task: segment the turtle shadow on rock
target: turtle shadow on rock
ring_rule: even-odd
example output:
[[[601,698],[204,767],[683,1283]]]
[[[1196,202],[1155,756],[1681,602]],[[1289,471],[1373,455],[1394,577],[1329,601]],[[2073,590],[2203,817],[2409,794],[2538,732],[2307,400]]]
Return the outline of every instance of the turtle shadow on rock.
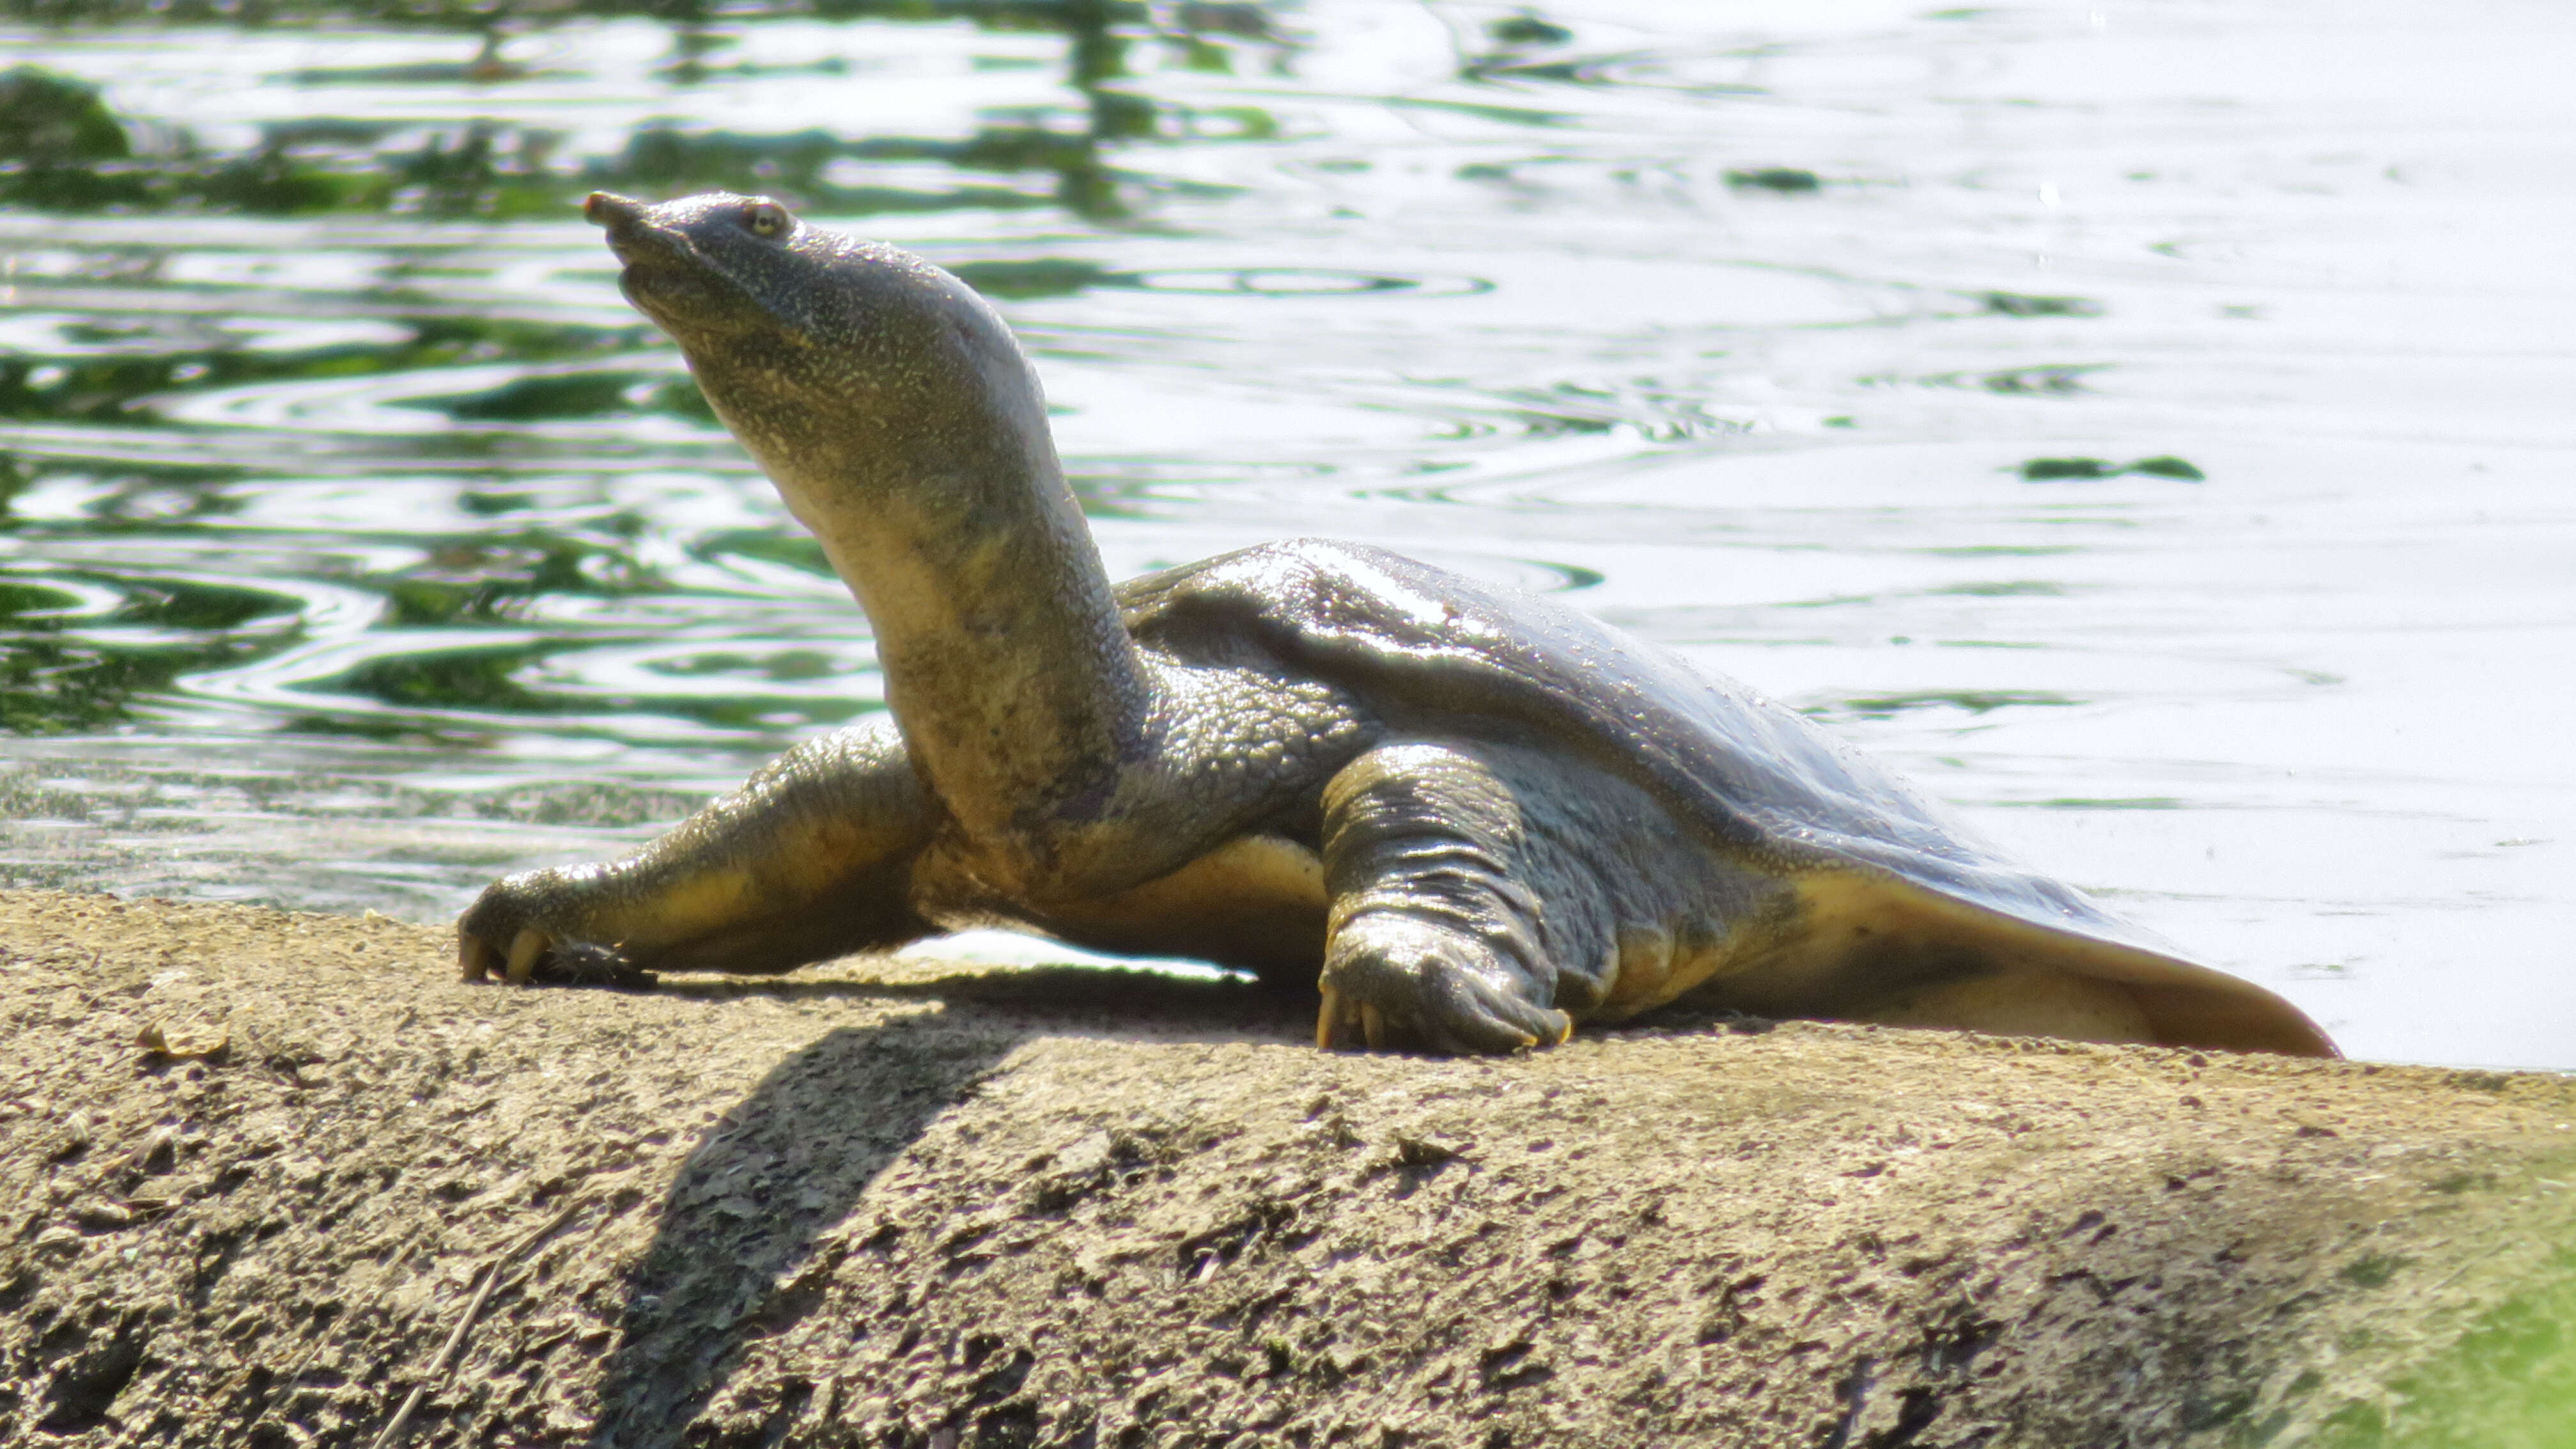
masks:
[[[1037,1027],[1134,1036],[1141,1028],[1193,1037],[1212,1035],[1311,1042],[1321,994],[1310,986],[1278,984],[1243,974],[1201,978],[1127,966],[1045,965],[967,970],[895,980],[873,979],[666,975],[650,989],[658,993],[714,1001],[760,996],[785,1001],[855,1000],[924,1001],[965,1004]]]
[[[1310,1042],[1321,994],[1311,986],[1285,986],[1241,974],[1206,980],[1141,969],[1068,965],[965,972],[914,981],[871,983],[870,994],[897,999],[936,999],[1057,1020],[1071,1029],[1107,1029],[1126,1036],[1142,1025],[1181,1036],[1246,1035]]]
[[[1003,1023],[921,1011],[870,1026],[836,1028],[785,1058],[713,1126],[680,1168],[662,1205],[658,1227],[630,1282],[617,1347],[603,1368],[598,1414],[590,1442],[597,1449],[649,1449],[681,1443],[688,1424],[723,1382],[744,1343],[798,1313],[795,1290],[776,1287],[809,1258],[822,1235],[845,1218],[874,1179],[1005,1058],[1026,1034]]]
[[[662,1204],[659,1225],[631,1280],[617,1347],[604,1366],[591,1449],[662,1449],[689,1441],[690,1424],[723,1386],[749,1341],[781,1331],[811,1308],[821,1290],[795,1281],[825,1235],[849,1217],[871,1184],[952,1107],[965,1100],[1022,1043],[1047,1031],[1140,1033],[1199,1039],[1276,1038],[1300,1008],[1292,994],[1240,983],[1081,968],[1039,968],[902,983],[778,983],[835,988],[829,993],[947,1001],[949,1009],[906,1013],[874,1025],[834,1029],[784,1059],[712,1127],[682,1166]]]

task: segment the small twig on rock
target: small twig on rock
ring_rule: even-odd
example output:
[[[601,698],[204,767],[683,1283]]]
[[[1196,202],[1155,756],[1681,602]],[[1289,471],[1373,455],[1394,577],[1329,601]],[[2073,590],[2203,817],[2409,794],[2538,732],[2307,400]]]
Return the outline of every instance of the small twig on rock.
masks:
[[[388,1449],[407,1427],[418,1406],[449,1371],[462,1342],[501,1279],[503,1270],[566,1225],[590,1200],[577,1196],[549,1221],[493,1257],[477,1275],[476,1289],[447,1339],[401,1407],[370,1444],[370,1449]]]
[[[252,1432],[281,1404],[292,1398],[295,1381],[321,1349],[327,1336],[327,1328],[322,1328],[287,1370],[276,1381],[280,1388],[264,1402],[259,1411],[241,1431],[240,1441],[248,1444]]]

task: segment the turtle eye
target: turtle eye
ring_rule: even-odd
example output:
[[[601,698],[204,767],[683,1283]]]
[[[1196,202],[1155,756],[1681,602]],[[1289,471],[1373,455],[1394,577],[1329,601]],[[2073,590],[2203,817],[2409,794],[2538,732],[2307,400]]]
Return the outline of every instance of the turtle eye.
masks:
[[[762,201],[747,207],[743,217],[743,225],[754,235],[768,240],[782,236],[788,231],[791,219],[785,209],[772,202]]]

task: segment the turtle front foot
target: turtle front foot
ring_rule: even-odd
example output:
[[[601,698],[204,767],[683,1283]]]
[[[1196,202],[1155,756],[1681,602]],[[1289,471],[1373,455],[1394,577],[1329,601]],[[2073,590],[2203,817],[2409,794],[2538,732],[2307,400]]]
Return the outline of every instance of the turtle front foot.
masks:
[[[1533,999],[1537,986],[1513,963],[1470,935],[1388,913],[1372,913],[1351,921],[1336,932],[1320,981],[1323,1002],[1316,1026],[1320,1047],[1365,1047],[1372,1050],[1410,1048],[1450,1054],[1496,1054],[1562,1043],[1571,1034],[1572,1018]]]
[[[627,990],[649,990],[658,984],[658,974],[634,964],[617,946],[577,941],[551,942],[538,933],[521,932],[508,959],[478,937],[459,936],[459,957],[462,979],[469,982],[481,981],[496,973],[512,984],[585,986]],[[532,939],[536,942],[530,963],[524,970],[507,964],[519,958],[519,945]]]
[[[619,944],[594,941],[574,926],[564,898],[576,891],[578,882],[566,871],[532,871],[504,878],[492,884],[458,922],[458,956],[461,979],[471,983],[498,976],[510,984],[600,986],[631,990],[652,988],[659,978],[635,963]]]

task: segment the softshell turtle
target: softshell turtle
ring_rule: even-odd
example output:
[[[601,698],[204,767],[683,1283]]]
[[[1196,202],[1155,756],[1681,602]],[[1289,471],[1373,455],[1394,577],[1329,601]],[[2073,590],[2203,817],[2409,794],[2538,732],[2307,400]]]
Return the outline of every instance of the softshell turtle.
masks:
[[[1676,1000],[1749,1012],[2332,1056],[2322,1030],[2274,993],[2184,959],[2065,886],[2014,863],[1802,716],[1570,609],[1373,548],[1313,539],[1263,545],[1112,586],[1059,466],[1037,378],[1002,319],[957,278],[904,251],[801,224],[772,200],[714,193],[655,206],[601,192],[586,207],[622,261],[624,294],[678,343],[707,398],[815,536],[872,621],[890,714],[805,744],[626,860],[502,878],[460,920],[460,960],[468,979],[616,979],[662,967],[768,973],[967,925],[1010,923],[1103,951],[1196,957],[1321,990],[1320,1043],[1489,1053],[1563,1041],[1577,1021],[1611,1021]]]

